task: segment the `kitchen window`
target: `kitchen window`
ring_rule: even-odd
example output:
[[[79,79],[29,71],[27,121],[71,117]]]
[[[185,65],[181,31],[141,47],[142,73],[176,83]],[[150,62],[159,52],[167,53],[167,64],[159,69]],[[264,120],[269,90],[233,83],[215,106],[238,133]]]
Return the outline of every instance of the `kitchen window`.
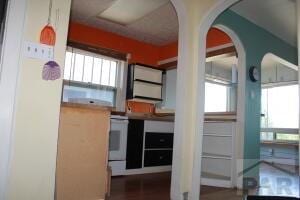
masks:
[[[125,99],[122,94],[126,88],[124,85],[125,71],[125,62],[123,61],[86,51],[70,47],[68,47],[66,54],[64,74],[64,85],[63,102],[81,102],[85,103],[91,102],[102,105],[109,106],[121,106],[122,102],[124,103]]]
[[[230,110],[230,86],[226,84],[209,81],[206,81],[205,86],[205,112],[226,112]]]
[[[261,124],[262,128],[298,128],[299,124],[299,99],[298,92],[299,88],[297,84],[293,84],[295,85],[278,86],[266,88],[262,88],[262,100],[261,98],[262,113]]]
[[[295,142],[299,141],[298,127],[299,119],[299,107],[298,84],[292,84],[290,85],[278,85],[271,87],[267,87],[262,89],[261,105],[262,114],[261,119],[261,128],[262,126],[261,139],[263,141],[274,141]]]

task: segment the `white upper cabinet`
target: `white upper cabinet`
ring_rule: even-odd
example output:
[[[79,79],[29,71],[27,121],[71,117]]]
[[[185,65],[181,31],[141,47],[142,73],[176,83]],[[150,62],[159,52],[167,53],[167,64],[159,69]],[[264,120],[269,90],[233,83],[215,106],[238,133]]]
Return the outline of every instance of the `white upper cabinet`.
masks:
[[[153,67],[147,66],[143,66],[139,64],[133,64],[129,65],[128,79],[127,90],[127,99],[129,100],[145,102],[152,103],[158,103],[162,101],[162,97],[163,75],[163,70],[157,69]]]
[[[135,65],[134,70],[134,79],[136,80],[140,80],[152,82],[157,83],[162,83],[162,71],[160,70],[155,69],[141,66],[139,65]]]

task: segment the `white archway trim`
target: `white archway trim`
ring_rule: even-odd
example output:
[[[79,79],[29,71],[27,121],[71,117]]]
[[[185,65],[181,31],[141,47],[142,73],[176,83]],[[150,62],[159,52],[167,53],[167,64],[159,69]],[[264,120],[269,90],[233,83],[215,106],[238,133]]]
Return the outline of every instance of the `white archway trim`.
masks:
[[[188,50],[186,45],[184,44],[188,42],[188,34],[187,29],[188,31],[187,13],[186,8],[182,0],[171,0],[175,9],[177,13],[179,25],[178,54],[177,80],[176,91],[176,113],[175,117],[174,138],[173,159],[173,163],[181,163],[182,157],[182,151],[184,144],[182,143],[184,135],[184,131],[183,114],[185,111],[184,104],[185,106],[185,91],[184,84],[187,80],[186,79],[186,75],[185,64],[189,62],[188,59]],[[183,198],[181,184],[181,179],[183,178],[182,171],[182,165],[178,164],[179,165],[173,164],[172,166],[172,170],[171,187],[170,196],[172,200],[182,200]]]
[[[200,42],[199,46],[198,69],[199,67],[198,74],[197,92],[196,111],[196,115],[195,120],[199,125],[196,129],[195,141],[194,150],[194,156],[192,184],[192,189],[189,196],[189,200],[198,200],[200,196],[201,174],[201,163],[202,151],[203,133],[204,115],[204,111],[205,97],[203,91],[205,91],[205,71],[206,49],[206,39],[209,28],[211,27],[215,19],[225,10],[231,6],[240,0],[225,0],[223,1],[218,1],[212,9],[208,10],[206,15],[200,23],[198,30]],[[179,92],[180,88],[177,88],[177,93]],[[184,99],[183,95],[182,97],[178,99]]]
[[[245,123],[245,117],[246,87],[246,77],[247,73],[246,68],[246,54],[245,49],[237,34],[233,31],[227,27],[223,25],[215,25],[214,27],[218,28],[227,34],[231,39],[233,43],[237,50],[238,56],[238,85],[237,108],[237,122],[235,142],[236,147],[236,151],[234,157],[237,162],[236,169],[236,175],[235,180],[238,181],[233,185],[242,190],[243,182],[243,176],[238,177],[238,173],[243,171],[244,146]]]
[[[8,181],[8,176],[10,169],[10,156],[12,153],[12,145],[11,143],[13,136],[15,113],[14,114],[15,102],[15,96],[18,84],[19,64],[21,53],[21,46],[25,21],[25,16],[26,10],[27,0],[10,0],[8,6],[7,11],[7,15],[3,47],[0,76],[0,93],[6,96],[4,98],[0,98],[0,167],[0,199],[6,199],[6,193]]]
[[[300,0],[297,0],[297,26],[298,26],[297,28],[297,32],[298,48],[298,65],[300,66],[299,64],[300,60],[300,49],[299,51],[300,47]],[[298,74],[299,88],[299,95],[300,93],[300,70],[298,70]],[[300,153],[299,155],[299,167],[300,165]],[[300,175],[300,167],[299,169],[299,177]],[[299,122],[299,128],[300,126],[300,120]],[[299,147],[300,145],[300,139],[299,141]],[[299,135],[300,133],[300,128],[299,130]],[[299,112],[300,114],[300,111]]]
[[[299,67],[296,65],[295,65],[280,57],[279,57],[272,53],[267,53],[263,58],[262,62],[265,59],[271,59],[290,68],[296,71],[298,71]]]

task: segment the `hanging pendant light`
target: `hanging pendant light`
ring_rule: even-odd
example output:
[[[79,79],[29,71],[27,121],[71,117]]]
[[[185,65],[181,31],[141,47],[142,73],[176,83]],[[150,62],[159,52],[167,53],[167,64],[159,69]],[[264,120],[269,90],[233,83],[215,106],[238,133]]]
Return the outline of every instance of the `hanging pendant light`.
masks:
[[[40,43],[52,46],[54,46],[56,41],[56,33],[52,25],[51,24],[51,16],[52,12],[53,0],[50,0],[49,5],[49,11],[47,24],[42,30],[40,36]]]

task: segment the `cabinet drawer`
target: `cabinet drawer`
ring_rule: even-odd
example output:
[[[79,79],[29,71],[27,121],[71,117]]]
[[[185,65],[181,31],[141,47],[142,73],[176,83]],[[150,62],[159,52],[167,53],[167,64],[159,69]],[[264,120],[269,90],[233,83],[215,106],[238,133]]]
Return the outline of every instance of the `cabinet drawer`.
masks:
[[[172,133],[160,133],[146,132],[145,143],[145,147],[146,149],[161,148],[173,148],[173,138],[174,134]]]
[[[148,68],[150,67],[145,67],[137,65],[135,65],[134,70],[134,79],[139,79],[152,82],[161,83],[162,83],[162,71],[158,69]]]
[[[162,87],[161,85],[157,85],[141,82],[134,82],[133,87],[133,95],[134,97],[137,96],[152,98],[161,99],[162,97]]]
[[[174,122],[157,121],[155,121],[145,120],[144,126],[145,128],[145,132],[150,132],[167,133],[174,133]]]
[[[145,150],[144,161],[144,165],[145,167],[158,166],[171,165],[172,163],[172,150]]]

